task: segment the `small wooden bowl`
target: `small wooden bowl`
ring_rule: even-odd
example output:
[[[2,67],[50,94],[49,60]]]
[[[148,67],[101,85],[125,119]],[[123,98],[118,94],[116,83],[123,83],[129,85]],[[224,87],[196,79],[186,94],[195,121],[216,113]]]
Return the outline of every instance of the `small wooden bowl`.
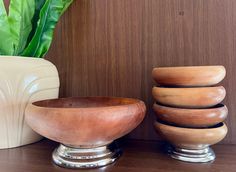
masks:
[[[144,118],[146,109],[145,105],[142,101],[135,99],[107,97],[76,97],[74,98],[66,98],[42,101],[36,102],[28,106],[26,110],[26,120],[30,127],[38,133],[50,139],[64,144],[65,145],[69,145],[77,147],[97,147],[106,145],[119,138],[127,134],[140,124]]]
[[[180,86],[184,87],[201,86],[209,86],[217,84],[223,80],[226,74],[226,70],[225,70],[224,66],[192,66],[188,67],[166,67],[154,68],[152,74],[153,77],[156,82],[161,85],[166,86]]]
[[[225,87],[221,86],[216,86],[218,87],[209,87],[189,88],[174,88],[154,87],[152,91],[153,96],[158,103],[161,104],[169,106],[177,107],[190,108],[205,108],[214,106],[222,102],[226,95]]]
[[[226,119],[228,112],[228,110],[226,106],[222,104],[220,104],[212,108],[204,109],[186,109],[169,107],[160,105],[155,103],[153,107],[153,108],[156,113],[158,120],[164,121],[170,124],[171,124],[184,127],[189,127],[196,128],[213,126],[224,121]]]
[[[158,134],[160,134],[164,139],[168,141],[173,145],[179,148],[188,149],[203,149],[211,145],[215,144],[221,141],[226,136],[227,132],[227,126],[223,123],[221,123],[213,127],[209,128],[198,129],[177,127],[169,125],[156,121],[154,125],[155,128]]]

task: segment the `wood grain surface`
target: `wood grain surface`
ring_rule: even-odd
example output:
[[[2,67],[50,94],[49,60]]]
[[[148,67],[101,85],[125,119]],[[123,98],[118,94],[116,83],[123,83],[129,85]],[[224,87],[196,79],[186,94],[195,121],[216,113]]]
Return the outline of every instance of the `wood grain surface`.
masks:
[[[151,94],[151,89],[155,84],[151,77],[152,69],[158,66],[210,65],[225,65],[227,72],[227,78],[220,84],[224,85],[227,91],[227,96],[225,102],[228,106],[229,110],[229,115],[227,121],[229,132],[223,143],[232,143],[236,144],[236,116],[234,113],[236,110],[236,67],[236,1],[234,0],[76,0],[73,4],[62,18],[57,27],[53,44],[47,58],[57,66],[60,74],[61,82],[61,87],[60,94],[62,97],[69,96],[118,96],[139,98],[145,101],[149,109],[148,115],[142,125],[128,137],[132,138],[150,140],[159,139],[153,128],[153,124],[155,117],[152,110],[153,100]]]
[[[146,107],[142,101],[135,99],[121,98],[93,97],[85,98],[71,98],[51,100],[40,101],[30,105],[27,107],[26,112],[25,119],[31,128],[38,133],[52,140],[74,147],[82,147],[86,148],[101,147],[108,144],[117,139],[124,136],[137,127],[144,119],[146,111]]]
[[[156,122],[155,123],[155,128],[158,134],[160,134],[166,140],[173,145],[178,148],[188,149],[191,150],[204,149],[209,146],[216,144],[223,140],[226,135],[228,130],[226,125],[224,123],[220,123],[219,125],[211,127],[212,128],[185,128],[167,125],[158,121]]]
[[[215,106],[223,101],[226,95],[226,91],[224,87],[222,86],[216,86],[212,87],[203,87],[197,88],[199,87],[189,88],[177,88],[157,87],[153,87],[152,92],[152,94],[157,103],[168,106],[180,108],[209,108]]]
[[[228,112],[227,106],[221,104],[215,107],[204,109],[191,109],[177,108],[164,106],[156,103],[153,106],[153,110],[157,113],[155,113],[158,120],[168,122],[168,123],[176,126],[194,128],[202,128],[216,125],[222,122],[227,118]]]
[[[212,146],[215,152],[217,157],[213,163],[199,164],[191,163],[187,163],[175,160],[171,158],[166,154],[164,152],[164,144],[155,142],[133,141],[127,141],[121,144],[123,148],[123,154],[119,160],[116,163],[106,167],[98,169],[84,170],[74,170],[62,168],[57,166],[52,163],[51,156],[52,152],[58,144],[47,140],[34,144],[18,148],[6,150],[0,150],[0,172],[71,172],[75,171],[88,172],[103,172],[107,171],[112,172],[191,172],[235,172],[236,166],[235,162],[236,160],[236,145],[220,145]]]

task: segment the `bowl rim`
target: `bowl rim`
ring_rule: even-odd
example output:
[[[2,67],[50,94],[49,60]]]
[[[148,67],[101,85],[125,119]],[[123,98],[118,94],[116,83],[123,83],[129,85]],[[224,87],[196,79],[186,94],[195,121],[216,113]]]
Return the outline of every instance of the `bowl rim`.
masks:
[[[191,90],[193,91],[197,90],[210,89],[215,89],[219,88],[218,89],[220,88],[224,90],[225,90],[225,87],[221,85],[206,86],[196,87],[181,87],[167,86],[163,86],[155,85],[157,86],[153,86],[152,91],[155,91],[157,89],[176,90],[187,91]]]
[[[175,129],[175,132],[177,132],[183,129],[186,131],[190,131],[189,132],[193,131],[197,132],[195,131],[216,131],[218,130],[226,127],[227,129],[227,127],[225,123],[226,122],[221,122],[213,126],[207,127],[196,128],[182,127],[169,124],[166,124],[162,122],[164,121],[156,120],[154,123],[156,129],[156,124],[159,124],[167,127],[171,129]]]
[[[225,70],[225,66],[221,65],[205,65],[199,66],[195,65],[197,66],[178,66],[170,67],[172,66],[160,67],[155,67],[154,66],[153,71],[161,69],[159,70],[168,70],[172,69],[170,70],[181,69],[192,69],[203,68],[207,68],[205,69],[210,68],[221,68]]]
[[[202,108],[190,108],[182,107],[166,106],[164,105],[159,103],[156,101],[153,105],[153,109],[156,106],[162,107],[166,109],[177,110],[182,110],[194,112],[203,111],[208,111],[212,110],[216,109],[214,110],[227,109],[228,111],[228,107],[225,104],[221,103],[218,104],[212,107]]]
[[[125,107],[133,105],[142,104],[145,106],[145,104],[142,100],[133,98],[118,97],[110,96],[79,96],[75,97],[69,97],[57,98],[44,100],[36,101],[30,104],[31,106],[39,108],[54,109],[65,109],[69,110],[78,109],[95,109],[114,108],[118,108]],[[106,98],[111,99],[128,100],[131,101],[130,103],[126,104],[122,104],[107,106],[102,106],[98,107],[94,106],[88,107],[65,107],[47,106],[41,106],[36,104],[39,103],[50,101],[62,100],[77,99],[92,99],[94,98],[102,99]]]

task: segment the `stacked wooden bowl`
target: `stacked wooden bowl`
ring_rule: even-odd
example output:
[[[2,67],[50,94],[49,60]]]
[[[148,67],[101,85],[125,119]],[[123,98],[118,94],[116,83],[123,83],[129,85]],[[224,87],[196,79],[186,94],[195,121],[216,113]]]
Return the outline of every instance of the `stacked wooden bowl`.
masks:
[[[154,125],[157,133],[171,144],[168,151],[171,156],[176,159],[189,162],[209,162],[215,160],[215,155],[213,151],[209,146],[219,142],[227,135],[227,127],[223,121],[227,118],[228,111],[227,107],[221,103],[225,97],[226,93],[224,86],[215,86],[223,80],[226,74],[225,68],[222,66],[196,66],[194,67],[174,67],[154,68],[152,75],[158,86],[154,87],[152,91],[153,96],[156,102],[153,107],[153,108],[156,113],[157,119]]]

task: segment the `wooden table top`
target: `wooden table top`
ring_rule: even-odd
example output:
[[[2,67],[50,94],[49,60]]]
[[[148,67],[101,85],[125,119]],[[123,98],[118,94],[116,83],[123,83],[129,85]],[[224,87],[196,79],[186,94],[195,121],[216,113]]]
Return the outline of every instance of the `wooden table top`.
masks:
[[[53,150],[58,144],[54,142],[48,140],[44,140],[34,144],[33,144],[19,148],[4,150],[0,150],[0,172],[60,172],[79,171],[100,172],[104,171],[121,172],[191,172],[232,172],[236,172],[236,145],[217,145],[212,147],[215,151],[217,158],[213,163],[202,164],[186,163],[175,160],[163,153],[163,143],[130,140],[121,142],[124,151],[122,157],[114,164],[100,169],[82,170],[75,170],[65,169],[57,166],[52,163],[51,158],[51,154]]]

